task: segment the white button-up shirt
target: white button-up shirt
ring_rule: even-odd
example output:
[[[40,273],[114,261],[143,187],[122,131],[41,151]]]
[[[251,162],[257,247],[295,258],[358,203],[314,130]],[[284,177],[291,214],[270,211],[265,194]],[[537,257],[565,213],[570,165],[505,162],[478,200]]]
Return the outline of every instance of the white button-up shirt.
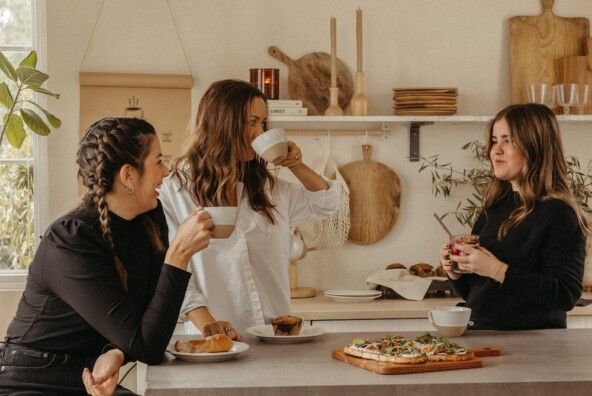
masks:
[[[329,180],[325,179],[331,187],[327,190],[312,192],[307,190],[299,183],[292,183],[278,179],[273,192],[266,191],[276,206],[273,212],[276,223],[270,224],[267,218],[249,207],[247,198],[242,195],[242,182],[237,188],[237,196],[241,197],[238,206],[238,220],[232,235],[226,239],[212,239],[209,246],[192,257],[190,268],[192,276],[181,311],[181,320],[188,321],[186,313],[204,305],[216,320],[229,320],[240,333],[252,326],[270,322],[275,316],[290,314],[289,247],[289,236],[293,225],[324,219],[339,209],[339,193]],[[160,199],[163,205],[169,228],[169,238],[172,239],[180,223],[196,207],[187,190],[180,192],[178,178],[169,176],[164,181],[160,190]]]

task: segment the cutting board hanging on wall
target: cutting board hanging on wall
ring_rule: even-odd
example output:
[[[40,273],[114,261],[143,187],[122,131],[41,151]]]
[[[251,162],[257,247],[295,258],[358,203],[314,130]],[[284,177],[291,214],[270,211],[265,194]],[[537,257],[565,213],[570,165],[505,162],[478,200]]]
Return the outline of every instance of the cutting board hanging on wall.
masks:
[[[349,241],[360,244],[372,244],[382,239],[388,234],[395,224],[399,214],[400,200],[400,189],[399,178],[395,172],[384,164],[370,160],[371,152],[371,146],[365,143],[362,147],[363,161],[346,164],[338,169],[348,186],[350,200],[349,204],[350,210],[350,230],[348,236]]]
[[[509,49],[510,71],[511,103],[527,103],[526,85],[532,83],[549,83],[554,84],[559,82],[557,67],[558,57],[584,55],[584,46],[585,38],[590,36],[589,25],[589,19],[582,17],[567,18],[554,15],[552,11],[554,0],[541,0],[543,12],[540,16],[517,16],[510,18],[508,22],[509,32]]]

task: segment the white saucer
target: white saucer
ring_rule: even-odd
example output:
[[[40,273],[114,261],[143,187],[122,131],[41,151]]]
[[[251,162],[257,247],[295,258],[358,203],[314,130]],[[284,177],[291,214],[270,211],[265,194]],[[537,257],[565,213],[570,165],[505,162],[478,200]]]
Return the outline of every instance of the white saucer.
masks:
[[[368,302],[378,298],[382,295],[366,296],[358,297],[340,296],[328,295],[326,296],[330,298],[337,302],[346,303],[351,303]]]
[[[272,343],[280,343],[284,344],[301,343],[313,340],[316,337],[325,333],[325,329],[321,327],[308,327],[304,326],[300,331],[299,335],[286,336],[274,334],[272,325],[258,325],[247,329],[248,333],[255,336],[260,340]]]
[[[345,299],[351,301],[355,301],[359,300],[364,301],[369,301],[382,296],[382,291],[378,290],[326,290],[324,295],[333,299],[338,298],[341,300]]]
[[[176,341],[172,341],[167,348],[167,351],[173,355],[178,359],[190,362],[213,362],[234,359],[239,354],[249,349],[249,345],[245,343],[235,341],[233,346],[228,352],[208,353],[185,353],[176,351],[174,346]]]

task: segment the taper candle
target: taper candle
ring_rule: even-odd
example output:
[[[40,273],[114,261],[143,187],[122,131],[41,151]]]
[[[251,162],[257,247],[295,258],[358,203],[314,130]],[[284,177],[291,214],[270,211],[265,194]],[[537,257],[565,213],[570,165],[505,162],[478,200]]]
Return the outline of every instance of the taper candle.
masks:
[[[356,22],[357,44],[357,72],[363,72],[363,62],[362,39],[362,11],[359,7],[356,11]]]
[[[336,60],[336,18],[332,16],[330,21],[331,39],[331,88],[337,88]]]

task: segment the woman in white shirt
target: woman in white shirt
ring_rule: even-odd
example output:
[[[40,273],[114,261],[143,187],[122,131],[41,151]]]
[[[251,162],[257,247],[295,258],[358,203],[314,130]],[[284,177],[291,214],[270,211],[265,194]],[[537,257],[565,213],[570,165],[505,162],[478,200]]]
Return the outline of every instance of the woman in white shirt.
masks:
[[[160,194],[171,236],[175,233],[180,221],[198,206],[238,206],[238,220],[232,235],[226,239],[212,239],[209,247],[194,255],[191,261],[192,276],[181,312],[181,319],[191,321],[204,335],[225,334],[236,340],[240,340],[240,333],[249,327],[270,322],[274,317],[290,313],[289,259],[289,236],[291,227],[298,224],[323,219],[335,213],[339,207],[339,194],[329,181],[316,173],[302,162],[302,152],[296,144],[289,140],[287,157],[274,165],[287,167],[301,183],[292,183],[276,178],[267,168],[267,163],[256,154],[250,143],[267,129],[267,107],[265,95],[247,82],[238,80],[223,80],[211,84],[200,101],[195,119],[191,126],[191,136],[184,153],[173,165],[172,172],[163,183]]]

